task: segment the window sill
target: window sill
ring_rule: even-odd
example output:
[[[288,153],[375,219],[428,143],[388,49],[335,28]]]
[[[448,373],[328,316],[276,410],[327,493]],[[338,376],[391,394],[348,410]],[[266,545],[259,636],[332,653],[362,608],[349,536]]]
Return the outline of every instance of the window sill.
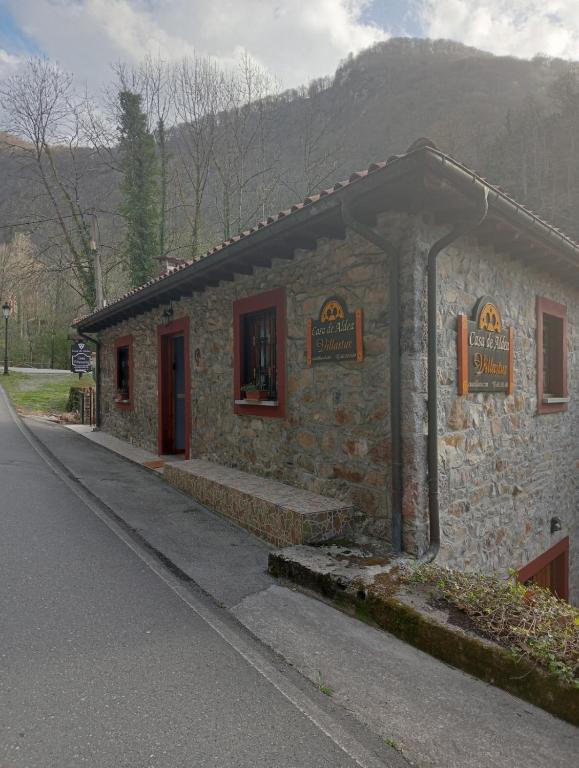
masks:
[[[235,405],[248,406],[257,406],[276,407],[280,404],[278,400],[258,400],[244,399],[234,400]]]
[[[114,401],[114,404],[116,408],[125,409],[130,409],[132,406],[132,402],[129,400],[124,400],[122,401]]]
[[[539,415],[543,415],[568,411],[569,405],[569,398],[549,398],[543,397],[538,403],[537,411]]]

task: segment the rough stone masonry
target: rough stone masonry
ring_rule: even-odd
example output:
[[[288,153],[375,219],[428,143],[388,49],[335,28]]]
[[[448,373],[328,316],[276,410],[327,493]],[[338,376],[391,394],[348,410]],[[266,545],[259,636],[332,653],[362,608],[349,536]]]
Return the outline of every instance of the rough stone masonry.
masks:
[[[314,250],[299,250],[292,261],[273,260],[271,265],[173,303],[174,318],[190,317],[192,455],[346,501],[363,513],[365,532],[388,539],[390,532],[389,304],[388,299],[389,264],[382,253],[352,232],[342,241],[320,238]],[[440,560],[455,567],[504,572],[524,566],[562,538],[570,537],[571,597],[579,601],[578,446],[579,292],[546,266],[542,269],[464,237],[441,254],[438,264],[439,290],[437,318],[439,365],[439,472],[442,542]],[[426,259],[429,247],[445,230],[422,217],[403,214],[383,214],[376,228],[395,242],[401,253],[401,347],[403,462],[403,512],[405,549],[417,555],[426,550],[428,534],[426,456]],[[143,447],[157,450],[157,327],[162,321],[162,306],[115,325],[102,332],[102,428]],[[232,301],[281,286],[286,290],[287,332],[286,338],[287,408],[285,419],[234,414]],[[457,315],[470,313],[477,300],[485,294],[493,296],[515,334],[515,393],[457,395]],[[536,300],[539,295],[566,305],[568,315],[569,405],[565,413],[537,413]],[[306,366],[306,322],[318,313],[325,298],[336,294],[364,312],[364,361],[329,362]],[[134,361],[132,410],[116,408],[114,339],[132,334]],[[555,515],[561,519],[562,530],[551,535],[550,520]]]

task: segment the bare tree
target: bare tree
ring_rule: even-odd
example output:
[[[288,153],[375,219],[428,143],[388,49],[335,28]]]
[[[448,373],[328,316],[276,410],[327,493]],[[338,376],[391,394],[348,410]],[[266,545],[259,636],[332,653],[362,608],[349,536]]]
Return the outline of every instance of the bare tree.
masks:
[[[281,182],[291,193],[292,197],[299,197],[315,193],[335,177],[343,158],[343,148],[350,141],[353,128],[345,104],[338,101],[336,92],[330,86],[330,79],[322,78],[312,82],[309,86],[290,92],[287,97],[293,104],[292,112],[295,120],[291,127],[292,135],[296,144],[294,152],[297,161],[284,174]]]
[[[344,108],[334,104],[327,104],[325,110],[320,109],[320,95],[328,87],[325,80],[316,80],[311,83],[307,90],[302,114],[301,135],[302,160],[306,195],[312,194],[320,190],[335,175],[338,165],[338,158],[341,152],[342,143],[336,135],[336,127],[340,126],[341,132],[345,130],[341,114]]]
[[[183,196],[182,203],[189,212],[187,217],[190,229],[190,253],[195,260],[201,255],[203,243],[203,208],[211,165],[214,154],[222,83],[222,75],[212,60],[195,56],[184,60],[175,67],[172,78],[176,115],[182,123],[177,132],[177,141],[181,149],[182,159],[179,168],[179,187]]]
[[[221,81],[221,93],[219,121],[217,136],[214,146],[213,161],[219,181],[216,206],[222,227],[224,239],[228,239],[234,231],[240,231],[259,214],[264,215],[266,202],[277,182],[278,154],[274,151],[271,124],[271,101],[277,89],[277,83],[244,52],[237,69],[225,73]]]
[[[68,268],[74,277],[73,285],[89,307],[94,307],[96,302],[94,256],[91,249],[90,222],[81,194],[81,182],[87,170],[80,157],[81,135],[80,105],[74,94],[72,76],[64,72],[46,59],[29,59],[19,71],[0,84],[0,104],[4,112],[7,131],[25,139],[25,145],[19,142],[12,148],[24,165],[31,170],[34,178],[42,190],[60,237]]]
[[[40,265],[31,258],[32,247],[28,238],[18,233],[11,241],[0,245],[0,300],[8,301],[18,293],[22,286],[35,281],[40,271]]]
[[[68,320],[75,311],[74,294],[66,284],[66,259],[62,253],[59,265],[57,258],[49,265],[43,262],[29,237],[18,233],[9,243],[0,245],[0,295],[3,300],[8,300],[12,307],[12,320],[10,324],[12,360],[53,367],[57,361],[64,366],[68,351],[67,336],[69,327]]]

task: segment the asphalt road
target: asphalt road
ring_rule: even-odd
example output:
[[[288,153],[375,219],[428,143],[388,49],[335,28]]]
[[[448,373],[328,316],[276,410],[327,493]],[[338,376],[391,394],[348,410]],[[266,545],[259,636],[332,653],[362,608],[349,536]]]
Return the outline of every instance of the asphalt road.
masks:
[[[39,455],[10,413],[0,389],[0,768],[77,768],[82,765],[110,768],[246,767],[299,768],[401,765],[401,756],[342,719],[335,705],[289,669],[190,585],[181,584],[100,513],[98,509]]]

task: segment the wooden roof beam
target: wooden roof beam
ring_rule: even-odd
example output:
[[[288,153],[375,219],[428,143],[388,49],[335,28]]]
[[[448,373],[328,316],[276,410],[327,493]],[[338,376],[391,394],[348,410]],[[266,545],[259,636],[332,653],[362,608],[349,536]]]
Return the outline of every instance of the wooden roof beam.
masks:
[[[220,271],[208,276],[203,282],[203,287],[217,287],[222,282],[228,281],[230,282],[234,280],[234,274],[231,272]]]
[[[185,286],[182,291],[182,295],[185,297],[192,297],[195,293],[199,293],[204,290],[203,286],[198,282],[190,283]]]
[[[538,260],[541,259],[550,259],[550,253],[547,249],[538,246],[534,243],[529,241],[523,241],[521,238],[517,243],[512,245],[508,250],[510,254],[516,257],[525,256],[530,256]]]
[[[270,267],[272,262],[273,255],[261,252],[255,252],[250,255],[249,260],[252,265],[260,267]]]
[[[153,299],[143,302],[144,311],[148,311],[155,308],[159,305],[160,301],[156,299]]]
[[[233,273],[247,275],[253,275],[253,268],[250,264],[239,262],[233,262],[228,265]]]
[[[508,248],[514,243],[521,239],[521,235],[512,228],[505,227],[499,223],[491,223],[488,225],[482,226],[477,230],[476,235],[478,242],[482,245],[491,245],[500,251]]]
[[[286,241],[293,249],[308,250],[315,250],[317,246],[317,241],[315,237],[307,233],[300,233],[287,238]]]

